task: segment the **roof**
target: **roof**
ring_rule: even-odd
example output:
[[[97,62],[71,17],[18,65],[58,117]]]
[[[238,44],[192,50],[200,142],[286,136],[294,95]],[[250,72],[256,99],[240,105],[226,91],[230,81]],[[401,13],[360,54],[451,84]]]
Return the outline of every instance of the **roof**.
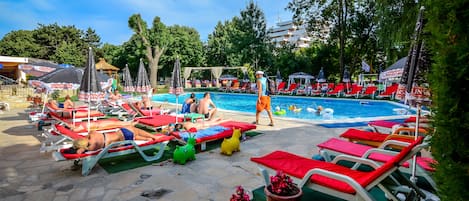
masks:
[[[96,69],[99,70],[106,70],[117,71],[121,70],[119,68],[112,65],[106,62],[104,58],[100,58],[98,63],[96,63]]]

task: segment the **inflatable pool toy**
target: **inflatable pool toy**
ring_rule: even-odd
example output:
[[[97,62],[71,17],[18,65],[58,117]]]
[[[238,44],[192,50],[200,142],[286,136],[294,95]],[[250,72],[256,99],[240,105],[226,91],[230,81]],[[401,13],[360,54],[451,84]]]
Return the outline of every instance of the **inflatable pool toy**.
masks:
[[[294,107],[293,112],[298,113],[296,112],[301,112],[302,108],[295,108]]]
[[[394,113],[402,115],[408,114],[408,110],[404,108],[394,108],[393,111]]]
[[[286,114],[286,110],[284,109],[280,109],[282,110],[277,110],[273,112],[275,116],[276,115],[285,115]]]
[[[317,112],[317,110],[313,108],[308,107],[306,108],[307,112],[309,112],[313,113]]]
[[[322,111],[320,112],[322,113],[320,113],[324,119],[332,119],[334,111],[332,108],[326,108]]]

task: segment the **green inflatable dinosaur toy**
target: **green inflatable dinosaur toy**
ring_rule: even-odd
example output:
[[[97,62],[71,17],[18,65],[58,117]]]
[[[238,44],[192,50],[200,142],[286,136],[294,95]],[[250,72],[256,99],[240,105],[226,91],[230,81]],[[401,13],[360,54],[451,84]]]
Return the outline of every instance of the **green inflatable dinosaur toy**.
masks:
[[[192,135],[190,135],[187,141],[187,144],[183,146],[177,146],[173,154],[173,162],[176,163],[184,165],[188,160],[194,160],[196,159],[195,154],[195,147],[196,141],[194,136]]]

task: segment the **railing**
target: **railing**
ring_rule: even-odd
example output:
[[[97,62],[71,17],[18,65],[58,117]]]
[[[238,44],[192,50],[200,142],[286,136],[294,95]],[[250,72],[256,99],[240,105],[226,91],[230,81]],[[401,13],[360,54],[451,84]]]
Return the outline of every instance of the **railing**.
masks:
[[[18,84],[17,81],[2,75],[0,75],[0,85],[11,85]]]

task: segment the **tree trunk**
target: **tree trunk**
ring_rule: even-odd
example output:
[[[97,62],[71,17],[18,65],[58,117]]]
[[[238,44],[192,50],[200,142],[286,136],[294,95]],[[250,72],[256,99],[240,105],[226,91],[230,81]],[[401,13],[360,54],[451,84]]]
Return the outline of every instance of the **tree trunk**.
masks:
[[[344,5],[342,4],[344,4],[343,0],[339,0],[339,52],[340,50],[339,57],[339,62],[340,78],[339,82],[342,81],[344,68],[344,57],[345,39],[345,30],[344,9],[343,11]]]

